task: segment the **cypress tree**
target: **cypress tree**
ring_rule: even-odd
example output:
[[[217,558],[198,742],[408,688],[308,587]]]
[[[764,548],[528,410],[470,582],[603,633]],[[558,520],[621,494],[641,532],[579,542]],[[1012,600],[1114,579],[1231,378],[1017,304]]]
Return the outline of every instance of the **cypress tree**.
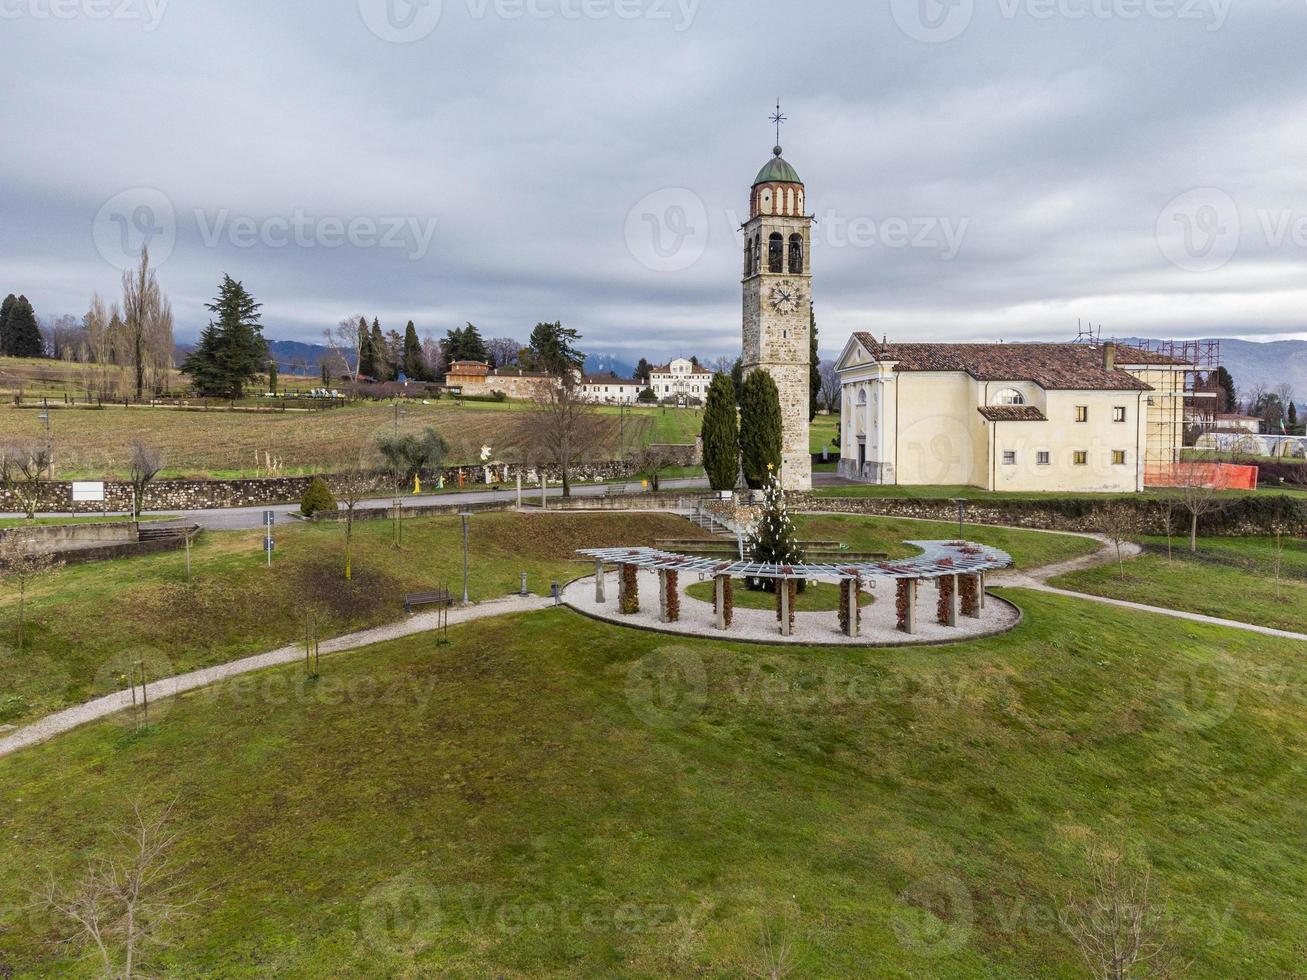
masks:
[[[358,333],[358,373],[370,377],[375,377],[376,371],[375,356],[367,323],[365,318],[361,317],[359,322]]]
[[[429,380],[428,373],[423,357],[421,343],[418,337],[414,323],[410,320],[407,324],[404,337],[402,370],[410,379],[419,380]]]
[[[379,381],[389,380],[387,369],[386,342],[379,323],[379,318],[374,318],[371,329],[369,345],[373,370],[370,374]]]
[[[16,300],[5,323],[6,345],[6,353],[15,357],[38,358],[45,356],[45,346],[33,308],[25,296],[19,295]]]
[[[744,381],[742,359],[737,358],[732,367],[731,372],[731,378],[735,393],[736,399],[738,404],[743,395]]]
[[[273,393],[277,393],[278,383],[278,366],[275,360],[269,362],[267,374],[268,376],[268,389]]]
[[[729,375],[717,373],[709,386],[701,430],[704,466],[713,491],[733,490],[739,471],[739,432],[735,391]]]
[[[818,411],[819,397],[821,385],[820,358],[818,347],[818,332],[815,317],[815,307],[810,301],[810,341],[809,396],[809,422],[813,421]]]
[[[741,402],[741,421],[739,438],[744,476],[749,487],[758,490],[768,485],[770,473],[779,473],[781,463],[782,433],[779,393],[774,381],[765,369],[755,369],[745,381]]]
[[[10,345],[8,329],[8,321],[18,298],[12,292],[4,300],[0,308],[0,355],[10,355]]]

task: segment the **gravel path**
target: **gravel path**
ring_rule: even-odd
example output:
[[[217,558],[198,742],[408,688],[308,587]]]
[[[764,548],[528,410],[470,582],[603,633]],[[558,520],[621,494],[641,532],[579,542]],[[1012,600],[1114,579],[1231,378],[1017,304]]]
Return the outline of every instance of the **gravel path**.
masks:
[[[101,697],[47,716],[0,739],[0,757],[132,707],[132,693],[125,691]],[[152,702],[180,693],[208,686],[222,680],[275,666],[303,661],[303,645],[291,645],[231,662],[155,681],[147,686],[148,700]],[[433,611],[396,622],[322,641],[321,653],[337,653],[433,630],[438,626],[438,613]],[[450,625],[496,616],[544,609],[552,605],[552,599],[534,596],[510,597],[450,610],[448,620]]]

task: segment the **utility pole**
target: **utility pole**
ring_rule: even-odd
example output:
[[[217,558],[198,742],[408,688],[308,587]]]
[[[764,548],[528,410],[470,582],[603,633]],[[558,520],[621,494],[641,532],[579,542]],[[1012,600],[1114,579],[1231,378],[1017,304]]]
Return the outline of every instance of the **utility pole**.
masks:
[[[463,590],[462,601],[465,606],[469,603],[469,582],[468,559],[469,527],[471,512],[464,511],[459,514],[462,520],[463,540]]]

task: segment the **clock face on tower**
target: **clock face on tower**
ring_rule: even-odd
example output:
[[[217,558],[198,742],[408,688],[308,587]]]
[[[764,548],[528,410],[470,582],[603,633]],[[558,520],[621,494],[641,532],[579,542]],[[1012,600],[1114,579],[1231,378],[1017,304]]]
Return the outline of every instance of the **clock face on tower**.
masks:
[[[799,309],[803,299],[800,285],[788,280],[783,280],[770,287],[768,298],[771,305],[777,312],[784,314],[792,313]]]

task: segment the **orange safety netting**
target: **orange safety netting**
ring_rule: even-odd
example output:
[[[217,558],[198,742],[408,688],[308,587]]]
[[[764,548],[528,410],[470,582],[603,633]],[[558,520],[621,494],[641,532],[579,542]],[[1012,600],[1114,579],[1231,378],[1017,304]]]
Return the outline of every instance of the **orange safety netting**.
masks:
[[[1161,487],[1202,485],[1224,490],[1231,489],[1256,490],[1259,468],[1256,466],[1239,465],[1223,463],[1194,462],[1169,464],[1150,464],[1145,466],[1145,485]]]

